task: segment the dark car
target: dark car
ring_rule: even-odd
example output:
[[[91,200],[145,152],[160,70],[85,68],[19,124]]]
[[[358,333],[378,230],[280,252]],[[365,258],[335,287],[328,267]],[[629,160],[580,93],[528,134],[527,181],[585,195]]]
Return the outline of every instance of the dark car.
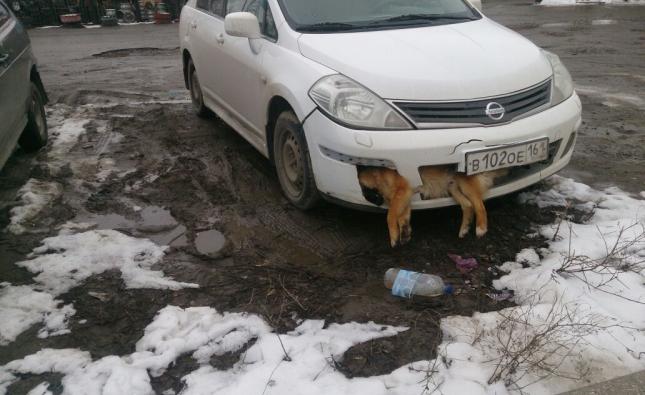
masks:
[[[45,145],[47,141],[47,126],[44,105],[47,100],[46,94],[37,69],[29,38],[24,28],[6,4],[0,0],[0,168],[4,165],[18,143],[25,151],[34,151]]]

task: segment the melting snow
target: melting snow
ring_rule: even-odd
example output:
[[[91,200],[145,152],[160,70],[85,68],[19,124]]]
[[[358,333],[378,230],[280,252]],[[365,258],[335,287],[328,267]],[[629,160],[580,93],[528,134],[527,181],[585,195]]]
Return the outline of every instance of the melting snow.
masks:
[[[195,284],[178,282],[164,276],[163,272],[150,269],[154,265],[159,263],[164,255],[165,248],[157,245],[149,240],[133,238],[113,230],[95,230],[74,234],[65,234],[44,239],[41,246],[34,249],[32,259],[16,263],[37,275],[34,279],[42,289],[55,295],[66,292],[91,276],[110,270],[119,270],[127,288],[181,289],[187,287],[199,287]]]
[[[30,179],[18,192],[22,205],[12,208],[10,211],[11,216],[10,223],[7,229],[14,234],[21,234],[26,231],[30,221],[34,220],[38,215],[42,209],[49,205],[61,195],[62,191],[60,184],[53,182],[47,182]]]
[[[36,274],[34,278],[36,284],[25,286],[13,286],[5,282],[0,289],[0,338],[0,345],[6,344],[14,340],[21,333],[33,325],[43,321],[44,326],[39,333],[39,337],[44,337],[68,333],[67,320],[76,313],[71,304],[60,307],[61,302],[54,298],[76,286],[91,276],[110,270],[119,270],[127,288],[148,288],[165,289],[196,288],[197,284],[178,282],[166,277],[162,271],[152,270],[152,266],[159,263],[163,257],[165,248],[157,245],[150,240],[133,238],[113,230],[88,231],[70,235],[68,226],[60,235],[44,239],[41,246],[34,249],[31,260],[15,263]]]
[[[186,308],[168,306],[159,312],[138,343],[134,353],[123,357],[109,356],[93,361],[87,352],[71,349],[47,349],[0,367],[0,395],[15,380],[17,374],[56,372],[64,374],[62,382],[66,394],[109,395],[148,395],[153,393],[150,383],[150,375],[159,376],[180,355],[191,352],[202,366],[184,378],[187,386],[181,394],[260,394],[267,383],[272,387],[271,393],[326,394],[337,391],[363,393],[370,388],[384,395],[387,390],[384,378],[348,379],[334,369],[334,364],[350,346],[377,338],[395,335],[407,328],[378,325],[373,323],[330,324],[326,329],[323,321],[312,320],[306,321],[293,331],[279,337],[260,317],[241,313],[220,313],[209,307]],[[217,371],[208,365],[209,356],[239,350],[245,345],[249,346],[234,366],[226,371]],[[397,387],[397,381],[389,377],[390,384]],[[255,344],[249,343],[254,338]]]

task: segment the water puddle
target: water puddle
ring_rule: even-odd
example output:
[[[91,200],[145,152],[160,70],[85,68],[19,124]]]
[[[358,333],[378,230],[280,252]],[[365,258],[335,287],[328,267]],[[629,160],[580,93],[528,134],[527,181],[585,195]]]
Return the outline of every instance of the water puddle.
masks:
[[[224,246],[225,246],[226,240],[223,234],[216,230],[210,230],[197,233],[194,243],[197,250],[199,253],[209,256],[217,256]]]
[[[188,240],[185,234],[188,229],[183,225],[179,224],[168,210],[158,206],[147,206],[137,211],[138,219],[131,219],[119,214],[110,214],[100,215],[92,214],[85,216],[79,216],[74,220],[79,223],[91,223],[96,225],[94,229],[105,229],[126,230],[134,236],[147,238],[159,245],[166,245],[174,247],[182,247],[188,245]]]

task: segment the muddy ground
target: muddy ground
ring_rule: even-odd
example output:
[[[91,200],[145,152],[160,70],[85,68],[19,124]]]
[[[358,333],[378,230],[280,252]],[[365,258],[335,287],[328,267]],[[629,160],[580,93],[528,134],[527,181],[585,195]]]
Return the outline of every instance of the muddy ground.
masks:
[[[17,236],[0,231],[0,280],[14,284],[29,283],[32,275],[12,264],[23,259],[46,236],[57,234],[57,226],[69,220],[97,223],[98,228],[111,228],[171,246],[161,268],[177,280],[200,283],[200,288],[176,291],[126,290],[117,272],[97,275],[60,298],[74,304],[77,312],[71,323],[72,334],[42,339],[36,338],[37,326],[22,334],[16,341],[0,349],[0,365],[47,347],[72,347],[90,351],[93,357],[129,354],[158,310],[167,305],[210,306],[226,311],[246,311],[260,314],[279,331],[291,330],[299,319],[316,318],[331,322],[364,321],[410,326],[410,330],[394,337],[372,341],[350,349],[336,367],[348,376],[383,374],[411,361],[433,358],[441,337],[439,321],[443,316],[494,310],[506,306],[487,297],[492,279],[500,275],[494,267],[514,258],[522,248],[544,246],[545,241],[531,235],[537,225],[552,222],[557,213],[519,204],[515,194],[489,202],[490,232],[484,239],[457,239],[459,211],[453,208],[413,213],[413,241],[403,248],[389,249],[384,215],[356,212],[329,204],[306,214],[291,207],[281,195],[276,177],[268,161],[217,118],[201,119],[193,116],[181,78],[176,26],[139,25],[107,29],[51,29],[30,31],[54,112],[63,116],[80,115],[92,121],[66,159],[70,163],[53,172],[48,149],[31,155],[18,151],[0,173],[0,229],[7,226],[17,190],[30,178],[60,182],[65,194],[42,213],[26,235]],[[531,6],[528,2],[490,1],[483,4],[488,15],[562,56],[578,84],[584,106],[584,121],[574,159],[565,173],[597,186],[616,185],[634,192],[643,190],[645,174],[640,167],[645,156],[645,78],[642,67],[645,62],[645,7],[589,7],[549,9]],[[391,297],[382,282],[386,269],[399,266],[438,274],[457,286],[457,296],[406,301]],[[195,368],[194,360],[186,356],[160,378],[153,379],[155,390],[181,389],[181,377]],[[461,275],[447,257],[448,252],[477,257],[481,266],[469,275]],[[44,379],[27,375],[9,389],[12,394],[24,393]],[[218,368],[232,367],[239,355],[227,355],[211,361]],[[60,377],[47,377],[55,394],[61,392]],[[96,175],[106,167],[112,170],[105,179]]]

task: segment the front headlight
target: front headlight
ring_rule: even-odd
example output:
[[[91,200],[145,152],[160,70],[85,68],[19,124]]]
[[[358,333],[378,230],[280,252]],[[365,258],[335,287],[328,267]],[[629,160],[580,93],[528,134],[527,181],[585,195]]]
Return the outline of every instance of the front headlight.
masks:
[[[550,62],[553,70],[554,82],[554,91],[552,97],[552,106],[559,104],[570,97],[574,91],[572,79],[570,74],[564,65],[563,65],[558,56],[548,51],[543,51],[545,55]]]
[[[328,115],[340,123],[359,128],[372,129],[392,130],[411,129],[411,125],[385,101],[358,83],[342,75],[337,74],[325,77],[320,80],[310,89],[309,94],[312,100]]]

